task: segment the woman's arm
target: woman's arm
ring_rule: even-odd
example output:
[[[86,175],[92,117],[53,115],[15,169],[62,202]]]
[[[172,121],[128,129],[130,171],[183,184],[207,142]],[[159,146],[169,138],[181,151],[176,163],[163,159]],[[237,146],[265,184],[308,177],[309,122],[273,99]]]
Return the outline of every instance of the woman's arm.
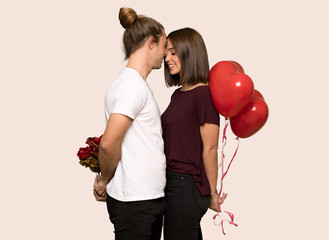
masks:
[[[200,126],[200,131],[203,144],[203,158],[205,169],[210,186],[211,190],[210,199],[210,204],[209,208],[217,212],[219,211],[218,204],[219,200],[221,204],[225,199],[227,194],[223,193],[223,197],[219,198],[217,190],[218,168],[218,156],[217,151],[218,149],[219,125],[206,123]]]

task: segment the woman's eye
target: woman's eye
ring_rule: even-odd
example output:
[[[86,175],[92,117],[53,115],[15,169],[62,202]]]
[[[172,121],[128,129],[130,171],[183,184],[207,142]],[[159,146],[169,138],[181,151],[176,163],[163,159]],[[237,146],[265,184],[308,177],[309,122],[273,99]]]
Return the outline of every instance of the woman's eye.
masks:
[[[171,55],[175,55],[176,53],[177,52],[172,52]]]

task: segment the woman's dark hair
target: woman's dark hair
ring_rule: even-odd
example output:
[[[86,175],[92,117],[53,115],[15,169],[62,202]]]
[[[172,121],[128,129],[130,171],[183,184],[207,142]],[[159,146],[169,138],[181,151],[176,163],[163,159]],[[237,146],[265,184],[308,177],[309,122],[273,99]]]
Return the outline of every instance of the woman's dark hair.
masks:
[[[158,43],[159,39],[164,33],[164,29],[162,25],[154,19],[141,15],[137,15],[133,9],[129,8],[121,8],[119,12],[119,19],[121,24],[125,30],[123,36],[123,40],[125,56],[125,59],[128,59],[132,53],[133,53],[142,46],[145,41],[148,37],[153,36],[155,41],[153,42]]]
[[[181,65],[181,70],[180,74],[171,75],[167,64],[165,64],[165,81],[167,86],[180,86],[186,83],[192,85],[199,83],[207,83],[209,74],[209,67],[208,56],[205,44],[201,35],[195,30],[191,28],[184,28],[172,32],[167,36],[176,52],[177,56],[180,61]]]

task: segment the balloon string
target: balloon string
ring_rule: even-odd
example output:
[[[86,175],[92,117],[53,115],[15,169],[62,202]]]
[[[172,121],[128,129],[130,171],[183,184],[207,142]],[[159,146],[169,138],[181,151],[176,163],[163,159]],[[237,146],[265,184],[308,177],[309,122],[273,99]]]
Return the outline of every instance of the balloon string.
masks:
[[[226,145],[227,141],[226,133],[229,122],[228,118],[225,118],[225,128],[224,126],[222,141],[221,162],[222,163],[218,166],[221,167],[222,176],[225,176],[224,175],[224,160],[225,158],[224,149]],[[222,177],[220,183],[220,190],[219,195],[220,197],[221,193],[223,186],[223,177]],[[218,202],[219,211],[221,211],[220,206],[220,205]]]
[[[226,219],[223,219],[221,222],[221,224],[223,235],[227,235],[226,234],[224,230],[224,226],[223,225],[224,221],[226,221],[230,224],[234,225],[235,227],[239,226],[235,223],[234,222],[234,215],[232,213],[225,211],[224,212],[228,214],[230,218],[230,220]]]
[[[232,158],[233,159],[231,159],[226,171],[225,172],[222,176],[221,181],[221,186],[219,194],[219,197],[222,191],[223,184],[223,180],[227,173],[230,168],[234,158],[235,158],[236,155],[239,148],[239,139],[237,136],[236,139],[238,142],[236,149]]]
[[[229,122],[228,118],[225,118],[225,126],[223,131],[222,146],[221,163],[219,167],[221,166],[222,170],[222,175],[220,183],[220,190],[218,195],[221,196],[223,185],[223,180],[231,166],[232,162],[236,155],[239,147],[239,139],[237,136],[236,139],[238,142],[238,144],[233,156],[224,174],[224,162],[225,158],[224,149],[226,145],[227,141],[226,132]],[[234,214],[226,211],[223,212],[227,213],[230,219],[222,219],[219,224],[216,224],[216,218],[218,217],[222,218],[221,217],[219,214],[221,211],[221,206],[219,202],[218,203],[219,213],[215,214],[213,218],[214,220],[214,224],[218,226],[220,223],[222,230],[223,234],[226,235],[225,231],[224,230],[224,224],[223,226],[224,221],[227,221],[228,223],[233,225],[237,227],[238,226],[235,222],[234,224]]]

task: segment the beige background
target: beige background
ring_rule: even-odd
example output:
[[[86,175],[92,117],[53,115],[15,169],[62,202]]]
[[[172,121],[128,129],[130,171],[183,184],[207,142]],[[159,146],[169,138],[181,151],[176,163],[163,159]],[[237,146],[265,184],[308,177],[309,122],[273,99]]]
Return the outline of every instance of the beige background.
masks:
[[[252,239],[256,240],[293,239],[329,239],[327,230],[329,209],[328,184],[328,102],[328,6],[327,1],[280,0],[274,1],[259,0],[211,1],[139,1],[33,0],[27,1],[3,0],[0,4],[0,12],[1,148],[1,195],[0,216],[1,224],[0,239],[113,239],[112,226],[109,222],[105,204],[95,202],[92,194],[93,174],[79,166],[76,155],[77,149],[84,144],[86,137],[100,135],[105,127],[103,104],[105,90],[111,81],[125,65],[121,48],[122,29],[117,17],[120,6],[132,6],[137,12],[155,18],[165,26],[167,32],[188,26],[197,29],[203,36],[207,46],[211,66],[222,60],[234,60],[240,63],[254,82],[255,86],[265,97],[270,109],[270,116],[264,128],[254,136],[241,140],[239,152],[224,183],[224,190],[230,194],[223,207],[235,213],[238,228],[226,225],[227,236],[222,236],[220,229],[212,224],[213,212],[209,211],[202,221],[204,239]],[[151,73],[148,79],[162,112],[166,107],[173,89],[166,89],[163,80],[163,69]],[[226,151],[228,160],[236,144],[229,128],[229,141]]]

